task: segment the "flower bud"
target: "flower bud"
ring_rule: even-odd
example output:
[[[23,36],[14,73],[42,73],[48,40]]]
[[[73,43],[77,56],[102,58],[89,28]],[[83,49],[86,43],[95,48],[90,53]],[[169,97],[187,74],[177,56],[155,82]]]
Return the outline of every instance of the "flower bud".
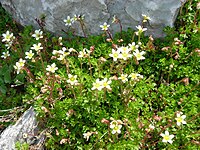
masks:
[[[110,122],[110,121],[104,118],[101,120],[101,123],[108,124],[109,126]]]
[[[181,80],[186,86],[189,85],[189,78],[185,77],[187,78],[184,78]]]

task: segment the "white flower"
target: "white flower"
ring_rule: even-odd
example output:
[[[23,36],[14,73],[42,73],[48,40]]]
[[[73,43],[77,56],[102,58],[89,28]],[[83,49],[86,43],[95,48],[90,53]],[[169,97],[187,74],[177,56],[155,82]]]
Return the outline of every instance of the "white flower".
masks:
[[[30,52],[25,52],[26,56],[25,58],[28,59],[32,59],[33,55],[34,57],[34,52],[33,54],[32,50],[28,51]]]
[[[149,129],[154,130],[155,128],[155,126],[151,124],[149,125]]]
[[[164,135],[163,133],[160,134],[163,138],[162,142],[167,143],[168,141],[171,145],[173,143],[172,139],[174,138],[174,135],[169,135],[169,132],[167,131],[166,130]]]
[[[103,78],[105,79],[101,81],[102,83],[103,88],[111,89],[110,84],[111,84],[111,80],[108,80],[107,78]]]
[[[17,61],[15,65],[14,66],[14,67],[17,71],[17,74],[19,74],[19,73],[22,69],[24,66],[26,61],[21,58],[20,58],[18,62]]]
[[[113,61],[117,61],[118,58],[120,58],[120,52],[121,51],[112,49],[112,54],[109,54],[110,57],[113,57]]]
[[[58,39],[59,45],[63,45],[62,41],[62,37],[59,37]]]
[[[78,56],[79,58],[83,58],[86,54],[86,52],[84,51],[80,51]]]
[[[43,49],[43,47],[41,47],[41,43],[37,43],[39,44],[33,44],[33,47],[30,48],[34,50],[38,53],[41,52],[39,51]]]
[[[180,113],[177,113],[177,117],[174,119],[177,121],[177,125],[180,126],[182,124],[186,124],[186,121],[184,120],[186,117],[186,115],[182,115],[182,112],[178,112]]]
[[[4,45],[8,48],[6,49],[10,49],[11,45],[12,47],[13,41],[9,41],[11,42],[8,42]]]
[[[149,16],[142,14],[143,18],[143,22],[148,22],[146,21],[151,20]]]
[[[82,15],[74,15],[73,20],[74,18],[74,21],[80,20],[84,20],[84,17],[86,16]]]
[[[116,134],[116,133],[120,134],[121,132],[122,125],[118,125],[114,126],[114,127],[112,131],[112,134]]]
[[[105,31],[107,31],[110,26],[111,25],[108,25],[105,21],[103,25],[100,25],[100,28]]]
[[[59,54],[59,51],[57,50],[53,50],[52,54],[55,55]]]
[[[128,44],[131,50],[134,51],[139,48],[139,45],[136,45],[135,42],[130,43],[132,44]]]
[[[57,65],[54,63],[51,65],[47,65],[47,66],[46,70],[50,72],[55,73],[55,71],[59,68],[55,66]]]
[[[73,48],[69,48],[68,52],[69,50],[70,54],[71,52],[75,52],[77,51]]]
[[[39,28],[39,30],[35,30],[35,33],[31,36],[33,37],[37,40],[41,39],[39,38],[43,38],[43,37],[42,33],[43,35],[43,30],[42,32]]]
[[[8,30],[6,33],[2,34],[3,37],[2,42],[9,42],[13,40],[14,38],[13,33],[10,33]]]
[[[67,16],[67,19],[65,19],[64,18],[65,26],[71,26],[74,21],[74,19],[72,18],[69,17],[71,16]]]
[[[148,29],[146,28],[141,28],[143,27],[139,25],[135,27],[139,30],[136,32],[135,31],[136,35],[140,35],[141,34]]]
[[[2,54],[1,58],[5,59],[10,56],[10,55],[9,51],[5,51],[7,52],[2,52]]]
[[[68,78],[67,83],[70,83],[71,85],[75,85],[79,82],[76,80],[77,76],[78,75],[74,75],[74,76],[70,74],[68,74]]]
[[[129,47],[125,46],[127,47],[124,46],[122,46],[118,48],[118,52],[119,50],[122,54],[124,52],[128,53],[130,51]]]
[[[102,82],[98,79],[95,80],[97,81],[93,83],[93,85],[92,90],[98,89],[96,90],[102,90],[103,86],[102,87]]]
[[[110,128],[112,129],[119,124],[118,123],[116,120],[113,120],[110,124]]]
[[[121,79],[123,83],[127,82],[128,81],[127,76],[129,75],[125,74],[123,74],[118,78]]]
[[[81,51],[80,51],[78,56],[79,58],[88,57],[90,53],[91,52],[87,49],[85,48]],[[86,51],[87,51],[87,52],[86,53]]]
[[[139,81],[139,79],[142,79],[144,77],[141,75],[136,73],[132,73],[128,76],[132,79],[130,80]]]
[[[123,60],[127,60],[128,58],[133,57],[131,56],[133,55],[128,52],[125,51],[121,53],[119,57],[123,59]]]
[[[144,51],[140,52],[139,51],[137,48],[134,53],[133,51],[133,53],[137,60],[142,60],[146,58],[143,56],[145,53]]]
[[[116,16],[114,15],[112,19],[112,23],[118,23],[118,20]]]
[[[60,42],[62,42],[62,37],[59,37],[58,40]]]
[[[53,54],[59,54],[59,58],[56,59],[60,60],[64,60],[66,56],[67,56],[71,53],[65,51],[67,50],[64,46],[61,50],[57,51],[53,51]]]
[[[86,132],[88,133],[84,133],[83,135],[87,142],[89,139],[89,138],[92,134],[92,132]]]

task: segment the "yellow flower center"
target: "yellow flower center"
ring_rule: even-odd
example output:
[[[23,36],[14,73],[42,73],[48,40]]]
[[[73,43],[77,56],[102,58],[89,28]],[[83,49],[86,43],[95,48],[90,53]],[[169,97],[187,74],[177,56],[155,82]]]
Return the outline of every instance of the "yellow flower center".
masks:
[[[118,57],[118,53],[114,53],[113,55],[116,59]]]
[[[75,78],[73,77],[70,78],[71,81],[75,81]]]
[[[165,138],[163,139],[167,141],[170,140],[170,136],[168,135],[166,135],[162,138]]]
[[[176,120],[178,121],[176,122],[182,122],[184,120],[180,117],[179,116]]]
[[[136,57],[140,59],[142,56],[139,52],[136,56]]]
[[[131,77],[133,79],[137,79],[137,78],[136,74],[132,74]]]
[[[10,35],[6,35],[6,39],[10,39]]]

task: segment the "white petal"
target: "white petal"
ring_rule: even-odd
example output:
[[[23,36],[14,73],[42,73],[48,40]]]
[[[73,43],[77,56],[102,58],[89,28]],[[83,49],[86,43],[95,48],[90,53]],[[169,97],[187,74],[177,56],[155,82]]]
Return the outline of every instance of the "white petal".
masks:
[[[165,143],[168,141],[164,139],[161,141]]]
[[[165,131],[165,135],[169,135],[169,132],[167,131]]]
[[[159,135],[163,137],[166,135],[162,133]]]
[[[170,139],[174,138],[174,135],[170,135]]]
[[[182,121],[182,124],[187,124],[186,121]]]
[[[182,115],[181,118],[185,119],[186,117],[186,115]]]
[[[168,141],[171,145],[173,142],[172,140],[168,140]]]

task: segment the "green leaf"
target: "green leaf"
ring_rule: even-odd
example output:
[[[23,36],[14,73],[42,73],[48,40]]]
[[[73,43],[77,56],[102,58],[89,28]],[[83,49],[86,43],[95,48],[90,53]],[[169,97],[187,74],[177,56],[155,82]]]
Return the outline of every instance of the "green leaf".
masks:
[[[6,86],[3,84],[2,85],[1,83],[0,88],[1,93],[6,94],[7,90]]]
[[[11,77],[10,70],[7,70],[4,74],[4,79],[5,83],[9,83],[10,85],[11,81]]]

